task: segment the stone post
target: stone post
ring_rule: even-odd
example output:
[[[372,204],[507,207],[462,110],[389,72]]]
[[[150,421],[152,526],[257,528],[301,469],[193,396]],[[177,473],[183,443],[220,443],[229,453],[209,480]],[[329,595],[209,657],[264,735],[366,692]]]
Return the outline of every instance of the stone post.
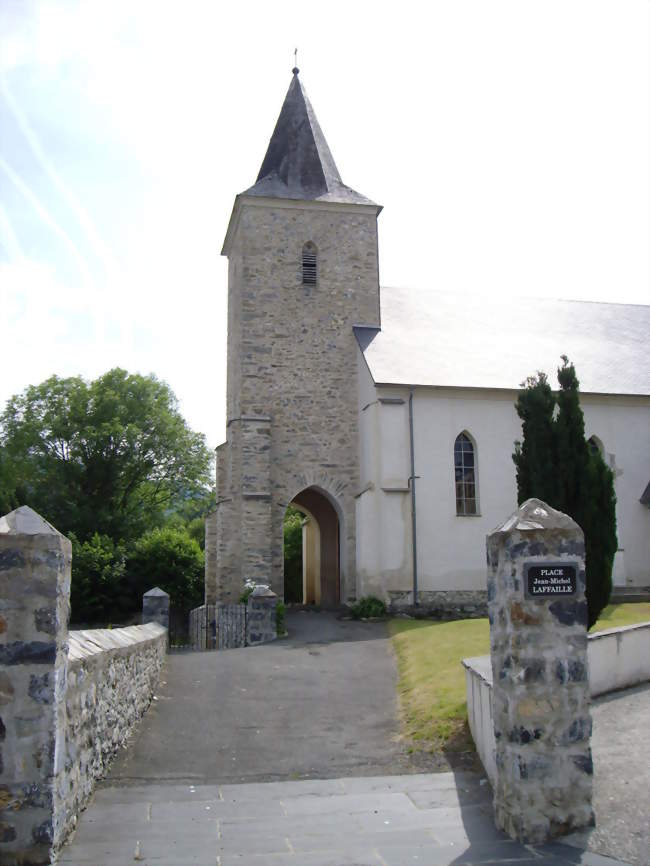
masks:
[[[276,609],[278,598],[276,594],[265,585],[257,585],[249,597],[247,602],[246,645],[254,646],[275,640],[277,636],[276,621]]]
[[[154,587],[143,595],[142,622],[144,624],[151,622],[157,623],[169,630],[169,610],[170,606],[169,595],[164,591],[158,587]]]
[[[30,508],[23,506],[0,519],[0,742],[0,865],[50,864],[53,850],[59,842],[62,826],[61,795],[65,746],[65,703],[70,583],[71,543]]]
[[[582,530],[571,518],[536,499],[529,499],[487,538],[488,580],[488,603],[493,681],[493,709],[497,772],[494,800],[496,826],[524,843],[540,843],[595,823],[592,807],[592,760],[590,746],[591,725],[587,660],[587,604],[585,596],[584,541]]]

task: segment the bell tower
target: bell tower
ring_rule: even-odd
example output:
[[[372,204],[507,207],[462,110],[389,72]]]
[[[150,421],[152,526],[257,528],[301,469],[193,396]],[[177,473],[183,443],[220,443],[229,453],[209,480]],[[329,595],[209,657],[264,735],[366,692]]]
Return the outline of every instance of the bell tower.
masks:
[[[357,350],[354,325],[379,326],[379,294],[377,244],[377,216],[382,208],[343,183],[296,68],[255,184],[236,197],[222,252],[228,257],[227,441],[217,449],[217,509],[211,531],[216,537],[216,568],[209,568],[206,580],[206,601],[236,601],[247,579],[268,584],[283,597],[283,521],[286,508],[292,501],[321,524],[318,596],[324,605],[355,598],[355,498],[359,485]]]

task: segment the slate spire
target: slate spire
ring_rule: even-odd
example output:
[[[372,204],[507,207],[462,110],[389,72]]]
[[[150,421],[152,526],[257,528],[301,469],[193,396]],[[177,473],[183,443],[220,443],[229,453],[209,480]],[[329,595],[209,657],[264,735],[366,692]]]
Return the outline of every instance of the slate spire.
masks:
[[[293,76],[263,162],[255,184],[242,194],[247,195],[306,200],[321,200],[352,203],[373,204],[370,200],[343,184],[340,175],[299,76],[298,68],[294,67]]]

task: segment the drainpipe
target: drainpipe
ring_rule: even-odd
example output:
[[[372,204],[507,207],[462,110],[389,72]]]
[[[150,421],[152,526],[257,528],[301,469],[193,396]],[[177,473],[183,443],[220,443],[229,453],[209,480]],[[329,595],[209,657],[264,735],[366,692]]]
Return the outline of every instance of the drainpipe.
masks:
[[[409,478],[409,483],[411,494],[412,528],[413,573],[413,598],[414,606],[419,606],[418,593],[417,549],[416,499],[416,487],[414,443],[413,402],[413,391],[411,388],[409,396],[409,421],[410,443],[411,474]]]

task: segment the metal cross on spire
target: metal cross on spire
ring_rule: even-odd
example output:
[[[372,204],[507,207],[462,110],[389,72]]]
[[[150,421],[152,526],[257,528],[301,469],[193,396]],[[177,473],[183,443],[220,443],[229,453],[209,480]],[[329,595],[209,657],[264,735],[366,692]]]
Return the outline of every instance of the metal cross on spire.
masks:
[[[294,48],[294,67],[292,71],[295,76],[299,73],[299,69],[297,66],[297,60],[298,48]]]

